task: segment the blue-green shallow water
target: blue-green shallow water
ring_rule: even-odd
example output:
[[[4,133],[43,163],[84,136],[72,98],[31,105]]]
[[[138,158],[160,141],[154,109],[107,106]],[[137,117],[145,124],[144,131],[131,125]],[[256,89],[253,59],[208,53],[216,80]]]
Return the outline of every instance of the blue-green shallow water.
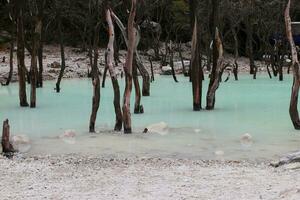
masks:
[[[176,84],[171,77],[157,76],[155,81],[151,86],[151,97],[143,97],[142,102],[145,109],[145,115],[133,115],[132,123],[135,133],[131,135],[125,135],[110,132],[114,125],[114,112],[112,102],[113,95],[110,80],[107,81],[106,88],[101,90],[101,102],[97,120],[97,128],[100,132],[94,135],[87,134],[91,104],[92,88],[90,80],[84,79],[62,80],[62,90],[60,94],[55,93],[53,81],[45,82],[45,87],[37,92],[37,109],[23,108],[18,107],[18,88],[16,83],[8,87],[0,87],[0,121],[6,118],[10,119],[12,134],[24,134],[29,136],[32,141],[32,147],[29,153],[34,154],[38,153],[47,154],[76,153],[121,156],[153,156],[204,159],[244,159],[253,160],[272,159],[284,153],[300,149],[300,132],[294,130],[290,121],[288,110],[292,79],[286,76],[284,81],[280,82],[276,79],[270,80],[266,74],[261,74],[256,81],[247,75],[241,75],[239,81],[230,80],[226,83],[222,83],[217,93],[216,110],[210,111],[192,112],[192,96],[191,85],[186,78],[178,77],[180,82]],[[160,121],[166,122],[170,128],[169,134],[163,136],[158,134],[142,134],[143,127]],[[76,130],[77,135],[73,144],[66,143],[62,140],[54,138],[68,129]],[[252,134],[253,140],[252,145],[242,145],[239,138],[246,133]],[[224,156],[215,155],[215,151],[224,151]],[[120,80],[122,91],[124,80]],[[204,88],[206,95],[207,79]],[[203,100],[205,106],[205,98]]]

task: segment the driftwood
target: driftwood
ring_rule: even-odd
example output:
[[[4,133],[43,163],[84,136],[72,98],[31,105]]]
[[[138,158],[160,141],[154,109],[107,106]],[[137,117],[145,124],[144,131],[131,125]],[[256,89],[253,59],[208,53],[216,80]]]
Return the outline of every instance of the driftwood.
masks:
[[[276,167],[277,167],[288,164],[293,163],[300,162],[300,151],[296,151],[298,152],[294,152],[287,155],[281,158],[280,159],[278,162],[271,163],[271,166]]]
[[[2,149],[2,153],[6,156],[10,157],[15,151],[11,143],[10,142],[10,130],[9,121],[7,118],[3,123],[2,140],[1,139]]]

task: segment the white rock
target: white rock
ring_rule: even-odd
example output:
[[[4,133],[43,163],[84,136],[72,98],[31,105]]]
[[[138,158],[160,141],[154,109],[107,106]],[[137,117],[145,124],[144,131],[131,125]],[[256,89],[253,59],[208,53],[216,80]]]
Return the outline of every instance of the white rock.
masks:
[[[216,152],[215,150],[215,155],[218,156],[223,156],[224,155],[224,151],[218,150]]]
[[[19,152],[24,153],[24,152],[28,152],[29,151],[31,147],[31,143],[29,138],[25,135],[13,135],[11,138],[11,142],[13,146],[13,148]]]
[[[194,129],[194,132],[197,133],[201,132],[201,129]]]
[[[168,64],[167,66],[163,66],[161,70],[162,70],[162,74],[167,75],[171,75],[172,73],[172,69]]]
[[[153,124],[146,127],[148,130],[148,132],[152,133],[156,133],[162,135],[167,135],[168,133],[168,126],[165,122],[161,122],[159,123]]]
[[[252,144],[253,142],[252,137],[249,133],[245,133],[247,134],[242,135],[240,139],[241,144],[244,145],[248,146]]]
[[[66,143],[71,144],[75,144],[76,140],[75,142],[76,133],[75,130],[68,130],[64,131],[64,133],[58,137],[61,139]]]

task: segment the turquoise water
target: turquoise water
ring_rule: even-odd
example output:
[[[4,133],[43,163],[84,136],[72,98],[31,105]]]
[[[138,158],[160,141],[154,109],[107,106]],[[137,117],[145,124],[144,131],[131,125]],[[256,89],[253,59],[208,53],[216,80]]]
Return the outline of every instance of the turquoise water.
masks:
[[[192,96],[191,85],[185,77],[178,77],[180,82],[176,84],[171,77],[157,76],[155,81],[151,86],[151,97],[143,97],[142,102],[146,113],[142,115],[132,115],[134,134],[130,135],[124,135],[112,132],[114,124],[114,112],[112,102],[113,96],[111,82],[107,81],[106,88],[101,90],[101,102],[97,120],[97,127],[98,133],[92,135],[87,132],[91,106],[92,87],[90,80],[84,79],[63,80],[61,93],[57,94],[54,90],[54,81],[46,81],[44,89],[38,89],[37,96],[37,109],[23,108],[18,107],[18,88],[16,83],[8,87],[0,87],[0,121],[9,118],[13,135],[27,135],[32,141],[32,147],[28,153],[33,154],[39,153],[46,154],[75,153],[123,156],[152,156],[206,159],[243,159],[258,160],[274,158],[287,152],[300,149],[300,132],[294,130],[290,121],[288,110],[292,77],[285,77],[284,81],[280,82],[276,79],[270,80],[266,74],[261,74],[256,81],[247,75],[241,76],[239,81],[230,80],[226,83],[222,83],[217,93],[216,110],[210,111],[192,112]],[[159,122],[167,122],[169,129],[168,134],[162,135],[153,133],[147,134],[142,134],[142,130],[147,126]],[[76,136],[70,143],[56,137],[70,129],[75,130]],[[247,133],[252,136],[252,142],[248,144],[242,144],[240,138]],[[120,80],[123,92],[124,80]],[[204,88],[206,93],[207,83],[206,79]]]

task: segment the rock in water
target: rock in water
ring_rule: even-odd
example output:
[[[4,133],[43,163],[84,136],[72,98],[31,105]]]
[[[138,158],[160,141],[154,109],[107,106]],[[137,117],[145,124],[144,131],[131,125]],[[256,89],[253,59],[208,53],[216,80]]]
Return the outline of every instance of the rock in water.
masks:
[[[75,144],[75,140],[76,134],[75,130],[68,130],[64,131],[64,133],[58,137],[61,139],[66,143],[71,144]]]
[[[241,144],[247,146],[251,146],[253,142],[252,137],[249,133],[247,133],[243,135],[240,139]]]
[[[169,65],[167,66],[163,66],[161,70],[162,70],[162,73],[160,74],[165,75],[172,75],[172,69]]]
[[[12,144],[14,149],[18,151],[19,152],[24,153],[29,151],[31,147],[31,143],[29,139],[26,135],[14,135],[13,137],[12,135],[11,142]]]
[[[168,126],[165,122],[161,122],[159,123],[150,125],[146,127],[148,131],[148,132],[152,133],[156,133],[162,135],[167,135],[168,133]]]
[[[224,155],[224,151],[218,150],[216,152],[215,150],[215,155],[218,156],[223,156]]]

